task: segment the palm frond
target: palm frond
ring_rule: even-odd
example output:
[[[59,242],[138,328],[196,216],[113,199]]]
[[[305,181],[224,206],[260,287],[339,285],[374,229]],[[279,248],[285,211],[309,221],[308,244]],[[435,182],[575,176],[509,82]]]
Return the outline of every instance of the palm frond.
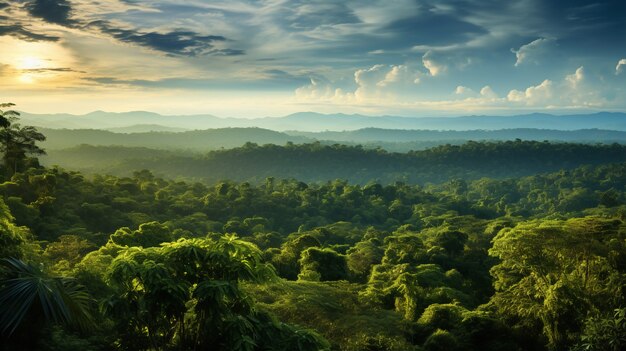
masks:
[[[3,259],[3,273],[7,278],[0,282],[0,332],[10,335],[28,318],[43,318],[45,322],[59,324],[70,325],[85,329],[89,328],[92,324],[92,318],[89,311],[92,300],[84,288],[69,278],[50,277],[38,268],[15,258]]]

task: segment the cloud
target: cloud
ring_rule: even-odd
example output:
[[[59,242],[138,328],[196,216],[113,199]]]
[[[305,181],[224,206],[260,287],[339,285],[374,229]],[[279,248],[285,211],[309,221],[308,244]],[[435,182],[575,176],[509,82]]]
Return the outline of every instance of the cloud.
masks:
[[[387,76],[391,73],[393,68],[382,64],[378,64],[367,69],[359,69],[354,74],[354,79],[358,87],[353,94],[360,99],[365,99],[379,95],[380,92],[387,82]]]
[[[347,94],[342,89],[333,87],[331,83],[326,78],[310,78],[310,84],[300,87],[295,90],[295,96],[298,101],[318,101],[337,102],[346,98]]]
[[[346,4],[341,2],[307,1],[293,1],[291,6],[287,6],[283,8],[284,13],[284,22],[287,27],[296,30],[312,30],[324,26],[330,26],[344,24],[352,24],[361,22],[358,18]]]
[[[433,56],[434,56],[433,52],[429,50],[422,57],[422,61],[424,66],[429,72],[433,76],[437,76],[444,72],[448,69],[448,66],[442,63],[437,61]]]
[[[228,42],[228,39],[220,35],[206,35],[190,29],[171,28],[160,26],[155,29],[142,29],[143,21],[129,22],[107,19],[114,17],[122,17],[127,14],[133,19],[134,14],[141,13],[159,14],[158,9],[151,9],[144,6],[139,2],[120,3],[116,1],[106,2],[86,2],[82,0],[75,0],[71,2],[67,0],[28,0],[23,9],[33,18],[38,18],[48,23],[59,25],[74,30],[82,31],[86,34],[103,34],[125,43],[146,47],[172,55],[189,56],[205,55],[212,56],[240,56],[245,54],[245,50],[215,44]],[[22,7],[14,6],[7,8],[15,13],[19,24],[0,26],[0,35],[8,34],[24,40],[35,41],[44,40],[53,41],[60,40],[58,36],[39,34],[30,31],[31,27],[44,27],[30,20],[27,27],[20,12]],[[196,11],[202,10],[196,7]],[[173,19],[168,16],[167,20]]]
[[[488,85],[481,88],[480,93],[481,96],[488,99],[497,99],[498,97],[498,96],[489,85],[488,87]]]
[[[535,110],[542,109],[583,109],[620,104],[619,97],[613,98],[612,102],[606,99],[608,90],[588,79],[583,66],[557,80],[545,79],[539,83],[520,90],[512,89],[502,97],[488,84],[476,91],[464,85],[455,86],[454,93],[449,99],[442,99],[435,95],[428,97],[419,90],[420,85],[412,84],[413,90],[406,83],[415,76],[420,77],[418,72],[405,65],[378,65],[355,71],[355,81],[357,88],[353,91],[335,88],[329,80],[312,80],[310,84],[296,90],[296,97],[298,101],[331,103],[336,106],[357,106],[380,110],[402,108],[412,109],[427,108],[473,111],[496,109],[527,109]]]
[[[371,98],[379,98],[383,97],[390,98],[396,98],[399,92],[405,92],[410,87],[420,83],[420,72],[411,69],[408,65],[385,65],[379,64],[366,69],[360,69],[355,72],[354,77],[357,88],[354,92],[354,95],[357,99],[364,100]]]
[[[553,94],[552,92],[553,84],[554,83],[550,80],[547,79],[538,85],[529,87],[524,91],[514,90],[516,89],[510,91],[507,96],[507,100],[511,102],[515,102],[524,103],[527,105],[536,105],[545,102],[551,98]]]
[[[576,89],[584,79],[584,69],[581,65],[573,74],[567,75],[565,79],[569,85],[572,89]]]
[[[453,92],[457,95],[464,96],[471,96],[475,95],[475,92],[470,88],[463,86],[460,85],[455,88],[455,92]]]
[[[550,47],[555,43],[555,39],[547,38],[539,38],[527,44],[521,46],[518,50],[512,49],[511,50],[516,56],[516,61],[514,65],[517,67],[525,63],[531,63],[538,64],[539,59],[544,56],[548,52]]]
[[[253,90],[274,91],[282,89],[287,85],[293,89],[300,86],[306,82],[305,77],[290,74],[286,72],[278,70],[270,70],[262,72],[260,77],[248,80],[233,80],[222,78],[173,78],[151,79],[126,79],[102,76],[96,77],[84,77],[83,81],[89,83],[97,83],[98,85],[113,86],[123,88],[146,88],[156,90],[191,90],[196,91],[207,90],[230,90],[234,91],[241,90]]]
[[[78,71],[71,68],[65,67],[52,67],[50,68],[38,68],[22,69],[19,71],[26,73],[39,73],[58,72],[67,72],[86,73],[83,71]]]
[[[17,24],[11,24],[7,25],[0,25],[0,36],[10,35],[19,39],[30,42],[35,41],[58,41],[60,38],[56,36],[35,33],[25,28],[21,25]]]
[[[41,18],[47,22],[67,26],[74,24],[74,21],[70,19],[71,5],[67,0],[33,0],[28,6],[29,13],[34,16]]]
[[[307,85],[302,86],[295,90],[296,98],[300,100],[316,100],[346,103],[346,102],[357,103],[366,103],[384,100],[389,101],[395,101],[410,92],[412,87],[419,85],[421,73],[407,65],[388,65],[378,64],[371,67],[363,69],[359,69],[354,72],[354,90],[342,89],[337,87],[330,81],[323,77],[313,77]]]
[[[615,69],[615,75],[618,75],[626,71],[626,58],[623,58],[618,61],[618,62]]]
[[[244,54],[243,50],[231,49],[217,49],[213,46],[215,42],[223,42],[227,40],[225,37],[213,35],[203,35],[190,31],[184,31],[180,30],[161,33],[159,32],[144,32],[132,29],[125,29],[116,27],[112,23],[105,21],[93,21],[87,25],[122,42],[143,46],[170,54],[189,56],[203,55],[236,56]]]
[[[460,43],[464,43],[478,36],[486,34],[488,31],[483,27],[467,21],[461,17],[445,14],[441,14],[431,11],[420,11],[414,16],[407,15],[389,24],[381,30],[392,33],[399,40],[401,39],[406,48],[423,45],[430,46],[446,46]]]
[[[579,66],[574,73],[566,75],[562,80],[554,81],[546,79],[538,85],[529,87],[523,91],[512,89],[507,96],[507,100],[510,102],[527,106],[543,107],[551,108],[555,107],[568,108],[586,108],[590,107],[597,108],[601,106],[605,106],[609,103],[606,97],[612,89],[607,90],[605,82],[593,82],[588,80],[585,73],[584,66]]]

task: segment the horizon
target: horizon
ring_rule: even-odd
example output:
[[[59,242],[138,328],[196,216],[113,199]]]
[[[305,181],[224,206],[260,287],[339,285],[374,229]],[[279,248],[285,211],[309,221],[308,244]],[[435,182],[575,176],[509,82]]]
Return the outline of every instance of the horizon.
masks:
[[[573,2],[529,0],[487,4],[474,0],[456,2],[403,0],[390,3],[382,1],[306,2],[278,0],[242,1],[118,0],[96,3],[79,0],[19,0],[10,2],[0,1],[0,13],[6,25],[0,27],[2,102],[14,102],[18,109],[38,113],[84,114],[96,110],[123,111],[144,110],[166,115],[188,115],[207,114],[237,118],[256,118],[288,115],[305,110],[317,113],[404,116],[514,115],[533,113],[567,114],[600,111],[626,112],[626,30],[623,25],[626,4],[618,0]]]

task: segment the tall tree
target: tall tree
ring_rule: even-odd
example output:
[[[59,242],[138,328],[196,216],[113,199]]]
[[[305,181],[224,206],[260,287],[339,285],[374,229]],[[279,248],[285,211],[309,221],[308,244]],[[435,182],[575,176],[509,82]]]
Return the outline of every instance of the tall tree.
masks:
[[[0,151],[3,152],[3,160],[9,174],[14,174],[22,167],[26,160],[28,155],[42,155],[46,152],[35,143],[43,141],[47,138],[33,126],[26,126],[22,127],[18,122],[20,114],[16,111],[12,110],[4,110],[16,105],[12,103],[0,103]]]

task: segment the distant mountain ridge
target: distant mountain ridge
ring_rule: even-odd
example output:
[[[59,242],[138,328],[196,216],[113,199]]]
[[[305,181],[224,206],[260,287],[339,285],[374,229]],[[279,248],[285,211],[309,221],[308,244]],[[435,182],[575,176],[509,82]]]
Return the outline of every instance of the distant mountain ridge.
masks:
[[[124,133],[117,133],[106,130],[86,129],[55,129],[41,128],[40,130],[48,139],[40,145],[47,149],[60,149],[69,148],[83,144],[98,146],[109,146],[113,145],[129,147],[141,147],[164,150],[169,149],[204,151],[217,149],[238,147],[248,142],[263,144],[274,144],[283,145],[289,142],[299,143],[312,142],[310,138],[302,136],[294,136],[272,130],[257,128],[226,128],[177,132],[160,131],[156,132]]]
[[[626,144],[626,131],[619,131],[590,129],[570,131],[559,130],[523,129],[452,131],[414,130],[395,130],[371,128],[341,132],[282,132],[253,127],[255,128],[224,128],[176,132],[168,131],[158,131],[133,133],[122,129],[118,133],[107,130],[83,129],[57,129],[39,128],[48,138],[41,146],[49,150],[70,148],[78,145],[87,144],[97,146],[109,146],[140,147],[164,150],[169,149],[197,151],[204,151],[242,146],[247,143],[284,145],[288,142],[299,144],[319,141],[325,144],[343,143],[348,144],[362,144],[369,148],[381,147],[390,151],[402,151],[417,150],[448,143],[459,144],[470,140],[477,141],[485,140],[502,141],[519,139],[541,141],[597,143],[619,143]],[[138,129],[154,127],[141,125]]]
[[[368,128],[421,130],[492,130],[526,128],[564,130],[595,129],[626,131],[626,113],[618,112],[604,112],[570,115],[554,115],[538,113],[512,116],[472,116],[450,117],[419,117],[373,116],[337,114],[322,114],[310,112],[302,112],[280,117],[269,117],[252,119],[240,118],[222,118],[207,114],[195,115],[167,116],[145,111],[137,111],[118,113],[96,111],[83,115],[57,114],[38,114],[22,113],[23,123],[40,127],[59,129],[117,129],[140,125],[149,125],[162,130],[169,128],[186,129],[209,129],[235,127],[256,127],[279,131],[297,131],[310,132],[333,131],[351,131]]]
[[[138,124],[125,127],[119,127],[104,129],[105,130],[116,133],[137,133],[160,132],[182,132],[189,131],[189,129],[183,128],[169,127],[156,124]]]
[[[472,140],[476,141],[483,140],[512,140],[516,139],[542,141],[544,140],[574,142],[626,142],[626,132],[615,130],[591,129],[566,130],[524,128],[517,128],[493,130],[480,129],[476,130],[415,130],[393,129],[366,128],[358,130],[337,132],[333,131],[319,132],[309,132],[289,131],[285,133],[292,135],[306,137],[319,140],[329,140],[341,142],[393,142],[397,143],[419,141],[445,141]]]

